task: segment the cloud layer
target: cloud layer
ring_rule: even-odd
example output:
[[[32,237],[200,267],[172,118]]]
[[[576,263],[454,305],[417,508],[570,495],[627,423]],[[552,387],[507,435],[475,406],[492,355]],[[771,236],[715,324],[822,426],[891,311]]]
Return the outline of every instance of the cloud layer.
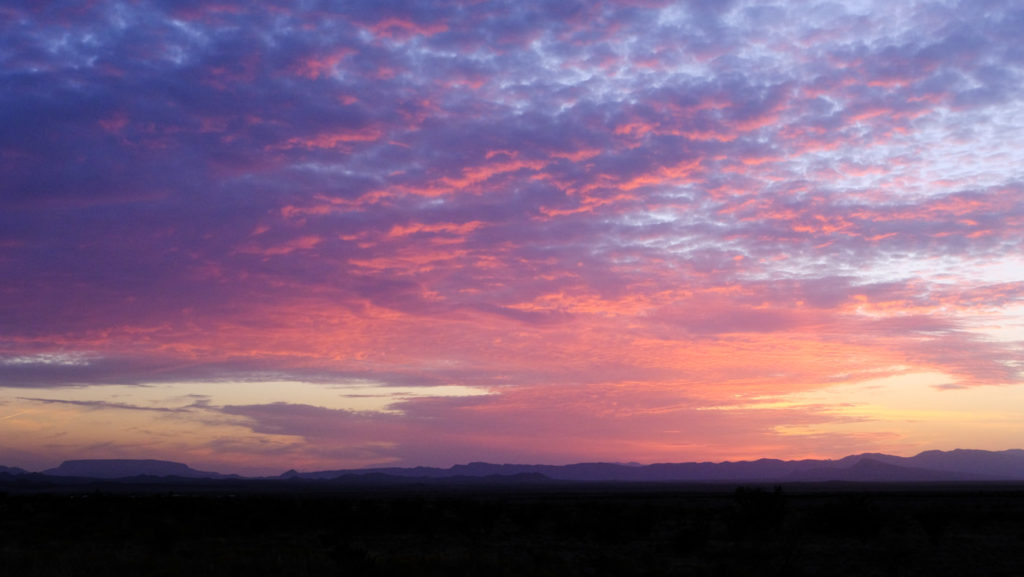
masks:
[[[935,396],[960,387],[995,395],[1024,383],[1024,100],[1024,51],[1017,47],[1024,11],[1012,2],[588,2],[472,3],[438,2],[246,3],[167,2],[15,3],[0,9],[0,278],[1,426],[23,433],[34,426],[18,411],[101,411],[114,422],[134,410],[118,400],[89,397],[89,387],[136,385],[173,399],[182,384],[293,382],[391,387],[461,386],[490,395],[394,397],[393,412],[351,410],[311,399],[296,404],[284,386],[274,402],[183,403],[163,417],[208,423],[210,434],[173,448],[124,427],[109,433],[151,450],[242,466],[261,457],[255,439],[274,439],[279,462],[441,464],[493,455],[526,460],[663,459],[820,455],[848,445],[897,450],[938,443],[878,415],[871,434],[855,427],[796,439],[786,429],[845,422],[833,406],[716,410],[744,398],[777,399],[885,377],[942,374]],[[8,445],[10,455],[71,456],[91,446],[74,430],[57,444]],[[977,441],[1004,449],[1016,432]]]

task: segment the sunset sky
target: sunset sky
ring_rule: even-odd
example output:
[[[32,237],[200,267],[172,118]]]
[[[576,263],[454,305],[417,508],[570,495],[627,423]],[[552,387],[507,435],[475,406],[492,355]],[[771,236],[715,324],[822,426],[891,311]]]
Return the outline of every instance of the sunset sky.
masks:
[[[0,8],[0,464],[39,470],[72,458],[156,458],[228,473],[259,474],[386,465],[448,465],[473,461],[520,463],[723,461],[756,458],[832,458],[870,450],[908,456],[929,449],[1022,447],[1024,424],[1024,6],[1015,1],[496,1],[183,2],[183,1],[5,2]]]

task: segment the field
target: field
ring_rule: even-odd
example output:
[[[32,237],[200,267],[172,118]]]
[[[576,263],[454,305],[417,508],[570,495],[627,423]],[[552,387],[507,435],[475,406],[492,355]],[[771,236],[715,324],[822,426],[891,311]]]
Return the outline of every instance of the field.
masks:
[[[847,486],[815,485],[771,487],[636,485],[496,486],[405,486],[386,489],[256,485],[214,488],[112,485],[45,491],[11,491],[0,496],[0,575],[210,575],[398,575],[563,576],[640,575],[781,575],[1024,576],[1024,487],[992,485],[900,486]]]

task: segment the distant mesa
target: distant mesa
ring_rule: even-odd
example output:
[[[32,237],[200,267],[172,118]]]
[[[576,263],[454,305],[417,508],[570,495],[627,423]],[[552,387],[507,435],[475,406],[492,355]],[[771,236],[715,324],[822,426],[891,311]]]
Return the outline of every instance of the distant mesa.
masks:
[[[43,474],[53,476],[93,478],[98,479],[115,479],[142,476],[194,478],[222,478],[226,476],[218,473],[201,471],[196,470],[182,463],[158,460],[104,459],[89,459],[85,460],[66,460],[58,467],[42,471]]]

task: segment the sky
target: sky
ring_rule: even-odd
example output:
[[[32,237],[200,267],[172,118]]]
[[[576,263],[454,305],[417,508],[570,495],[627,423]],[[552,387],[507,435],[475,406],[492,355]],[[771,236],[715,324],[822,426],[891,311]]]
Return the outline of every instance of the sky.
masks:
[[[232,1],[5,1],[0,8],[0,464],[38,470],[75,458],[156,458],[227,473],[276,474],[283,471],[466,463],[660,462],[830,458],[868,451],[904,455],[930,450],[1020,448],[1024,429],[1024,6],[1015,1],[448,1],[230,2]]]

